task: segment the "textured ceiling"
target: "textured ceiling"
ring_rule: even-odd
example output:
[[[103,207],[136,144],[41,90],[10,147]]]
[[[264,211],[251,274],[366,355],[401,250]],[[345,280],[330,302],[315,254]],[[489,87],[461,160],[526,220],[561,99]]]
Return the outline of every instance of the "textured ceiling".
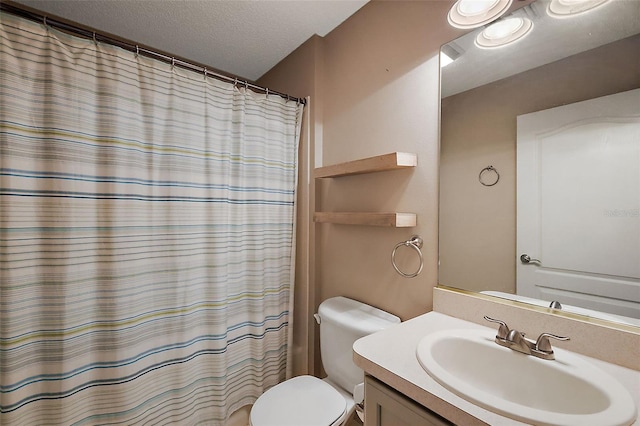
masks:
[[[256,80],[314,34],[324,36],[365,4],[369,0],[292,0],[286,1],[248,0],[17,0],[18,3],[55,15],[188,59],[249,80]]]

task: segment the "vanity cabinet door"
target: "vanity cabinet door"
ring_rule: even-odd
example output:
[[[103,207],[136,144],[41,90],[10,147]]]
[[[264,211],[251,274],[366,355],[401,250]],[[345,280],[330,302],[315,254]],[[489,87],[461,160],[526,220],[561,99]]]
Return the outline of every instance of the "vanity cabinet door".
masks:
[[[453,424],[422,406],[409,399],[370,376],[366,376],[365,381],[365,426],[448,426]]]

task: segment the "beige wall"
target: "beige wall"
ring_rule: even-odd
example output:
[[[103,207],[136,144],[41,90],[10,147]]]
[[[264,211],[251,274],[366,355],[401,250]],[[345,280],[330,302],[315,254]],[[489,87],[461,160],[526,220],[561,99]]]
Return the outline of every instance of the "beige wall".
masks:
[[[452,2],[372,2],[325,38],[325,100],[323,122],[323,163],[327,165],[394,151],[412,152],[418,155],[418,165],[415,169],[322,180],[318,186],[318,211],[389,211],[414,212],[418,214],[418,225],[413,229],[318,224],[317,280],[320,300],[339,295],[355,298],[398,315],[404,320],[431,310],[432,289],[437,282],[438,122],[439,71],[438,54],[440,45],[456,36],[445,19]],[[424,239],[423,249],[425,264],[422,274],[411,280],[397,274],[390,263],[390,254],[396,244],[409,238],[416,233]],[[407,250],[399,253],[399,257],[415,255]]]
[[[309,328],[302,333],[311,338],[318,328],[309,319],[322,300],[337,295],[344,295],[384,309],[406,319],[432,310],[432,288],[437,284],[438,212],[438,144],[439,76],[438,54],[440,45],[462,34],[447,24],[446,15],[453,1],[373,1],[324,38],[315,38],[312,44],[308,42],[259,80],[262,85],[299,96],[311,95],[312,150],[317,165],[328,165],[396,151],[412,152],[418,154],[418,168],[318,181],[309,204],[319,211],[397,211],[418,213],[418,225],[414,228],[388,228],[310,223],[311,247],[309,255],[310,272],[308,306],[295,306],[306,318],[296,324]],[[391,251],[398,242],[405,240],[417,233],[426,241],[423,249],[425,264],[422,274],[412,279],[403,278],[395,272],[390,262]],[[315,351],[307,357],[310,372],[321,374],[316,336]],[[415,255],[409,251],[399,251],[399,260]],[[312,183],[307,187],[312,195],[314,190]]]
[[[440,208],[440,284],[476,291],[489,289],[510,292],[515,292],[516,230],[516,116],[640,87],[640,35],[587,52],[496,82],[444,99],[442,105],[441,189]],[[500,182],[492,187],[484,187],[478,181],[479,171],[491,164],[500,172]]]

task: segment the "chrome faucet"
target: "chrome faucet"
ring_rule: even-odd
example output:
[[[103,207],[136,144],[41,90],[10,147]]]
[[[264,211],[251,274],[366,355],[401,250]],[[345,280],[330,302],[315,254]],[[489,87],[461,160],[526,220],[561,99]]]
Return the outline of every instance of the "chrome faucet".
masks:
[[[509,332],[507,336],[506,341],[508,343],[508,347],[513,350],[529,355],[533,354],[532,353],[532,343],[526,339],[524,334],[514,329]]]
[[[570,340],[570,338],[547,333],[542,333],[534,342],[525,338],[525,334],[514,329],[510,329],[504,321],[485,316],[484,317],[485,320],[500,324],[495,340],[497,344],[527,355],[531,355],[546,360],[553,360],[555,357],[549,338],[565,341]]]

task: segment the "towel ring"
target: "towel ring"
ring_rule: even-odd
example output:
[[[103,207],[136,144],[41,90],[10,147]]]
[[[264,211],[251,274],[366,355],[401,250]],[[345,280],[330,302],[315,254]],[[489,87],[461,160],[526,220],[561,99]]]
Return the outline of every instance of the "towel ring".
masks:
[[[491,165],[489,165],[480,171],[478,178],[481,184],[485,186],[493,186],[497,184],[500,178],[500,176],[497,170]],[[494,181],[490,182],[486,182],[483,178],[483,174],[486,172],[491,172],[495,173]]]
[[[391,255],[391,261],[393,266],[397,273],[406,278],[413,278],[420,274],[422,270],[424,265],[424,261],[421,249],[423,245],[423,241],[421,237],[414,235],[409,240],[398,243],[394,248]],[[396,260],[395,260],[397,249],[403,246],[412,247],[418,253],[420,261],[420,265],[416,272],[412,273],[406,273],[400,270],[396,263]]]

